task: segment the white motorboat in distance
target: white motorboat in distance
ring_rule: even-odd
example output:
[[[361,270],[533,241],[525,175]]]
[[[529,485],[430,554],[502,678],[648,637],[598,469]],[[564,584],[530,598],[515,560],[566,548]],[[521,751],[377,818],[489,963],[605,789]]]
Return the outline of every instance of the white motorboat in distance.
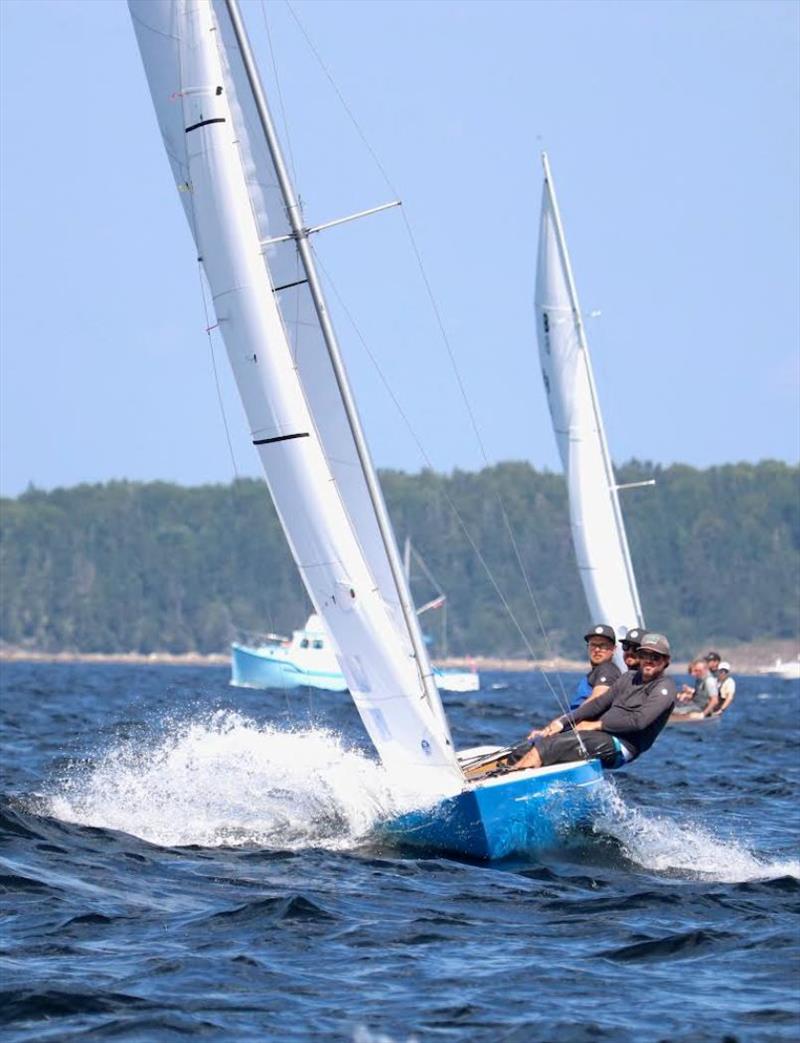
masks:
[[[760,668],[758,671],[759,675],[784,680],[800,680],[800,657],[785,663],[782,659],[778,658],[772,666]]]

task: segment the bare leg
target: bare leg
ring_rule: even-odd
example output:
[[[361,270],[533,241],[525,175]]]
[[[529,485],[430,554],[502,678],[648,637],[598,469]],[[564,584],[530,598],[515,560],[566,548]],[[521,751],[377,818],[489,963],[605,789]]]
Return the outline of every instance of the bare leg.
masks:
[[[532,768],[538,768],[542,766],[540,755],[538,750],[535,746],[527,753],[515,764],[511,770],[520,770]]]

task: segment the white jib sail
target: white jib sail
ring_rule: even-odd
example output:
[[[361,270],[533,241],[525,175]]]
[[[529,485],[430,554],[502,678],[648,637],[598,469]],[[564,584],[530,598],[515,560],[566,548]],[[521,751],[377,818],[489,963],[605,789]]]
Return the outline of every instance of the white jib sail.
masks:
[[[644,625],[611,463],[604,435],[586,340],[547,158],[543,156],[545,171],[541,216],[535,304],[540,361],[558,447],[567,479],[571,529],[580,574],[592,622],[610,624],[620,636],[629,628]]]
[[[253,99],[236,50],[226,5],[205,0],[128,0],[160,128],[212,295],[216,316],[274,503],[309,595],[338,648],[341,667],[367,731],[387,768],[413,769],[415,786],[443,794],[456,792],[463,783],[438,696],[432,701],[419,675],[428,663],[418,666],[349,425],[294,240],[265,246],[263,241],[287,234],[289,227],[274,168],[252,115]]]

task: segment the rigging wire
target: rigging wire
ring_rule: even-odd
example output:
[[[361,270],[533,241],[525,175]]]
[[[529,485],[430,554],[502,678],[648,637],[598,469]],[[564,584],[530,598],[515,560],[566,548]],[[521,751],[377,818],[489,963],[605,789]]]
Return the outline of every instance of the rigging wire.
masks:
[[[434,466],[426,449],[385,375],[376,357],[369,346],[353,316],[341,296],[330,274],[320,259],[315,250],[315,260],[376,371],[379,378],[425,462],[434,471]],[[493,572],[468,528],[462,515],[449,493],[444,489],[443,496],[459,525],[472,550],[483,568],[509,618],[516,628],[531,659],[537,659],[536,655],[526,633],[499,585]],[[535,668],[540,672],[560,708],[568,713],[568,699],[561,683],[562,691],[561,695],[555,690],[548,675],[538,664]]]
[[[240,479],[235,456],[232,439],[224,403],[214,347],[212,333],[216,325],[209,322],[210,316],[203,279],[202,263],[198,258],[198,275],[202,304],[205,320],[205,331],[207,337],[217,397],[234,475],[235,482]]]
[[[465,407],[485,465],[490,466],[488,456],[444,323],[440,310],[423,262],[421,252],[405,209],[401,208],[403,222]],[[338,86],[335,80],[294,9],[290,0],[285,0],[286,6],[344,109],[359,137],[392,194],[396,197],[400,195]],[[550,640],[503,499],[498,492],[497,500],[510,541],[549,656],[555,658]],[[416,443],[430,466],[430,460],[386,380],[331,280],[327,271],[326,276],[338,299]],[[531,644],[509,606],[488,566],[465,527],[463,519],[456,513],[459,523],[487,573],[506,610],[534,659]],[[555,671],[563,699],[557,698],[558,704],[568,712],[568,699],[560,672]],[[456,509],[448,497],[451,508]]]
[[[289,130],[289,126],[277,64],[266,8],[265,0],[260,0],[261,11],[270,54],[278,101],[282,119],[292,178],[297,185],[297,177]]]

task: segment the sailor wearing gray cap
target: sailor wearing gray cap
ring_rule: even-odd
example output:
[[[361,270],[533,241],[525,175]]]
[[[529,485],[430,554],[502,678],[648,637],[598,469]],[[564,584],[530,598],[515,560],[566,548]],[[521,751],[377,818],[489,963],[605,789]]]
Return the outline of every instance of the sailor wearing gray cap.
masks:
[[[669,658],[671,654],[670,646],[668,640],[664,635],[648,632],[642,638],[639,645],[640,659],[642,652],[647,651],[654,652],[663,657]]]

